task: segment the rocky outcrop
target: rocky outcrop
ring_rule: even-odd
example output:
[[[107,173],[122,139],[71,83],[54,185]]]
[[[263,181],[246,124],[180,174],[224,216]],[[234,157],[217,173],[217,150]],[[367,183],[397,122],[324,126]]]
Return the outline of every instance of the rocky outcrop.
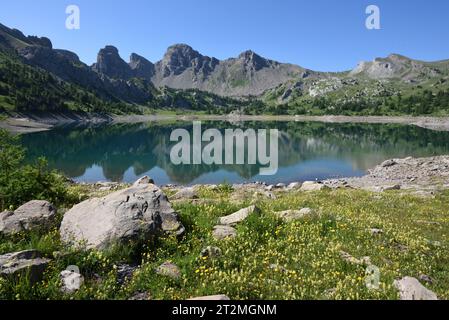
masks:
[[[267,90],[275,87],[304,73],[305,69],[293,65],[280,63],[266,59],[249,50],[242,53],[238,57],[220,61],[220,60],[202,55],[189,46],[182,44],[177,44],[169,48],[161,61],[156,64],[156,73],[152,80],[154,84],[159,87],[166,86],[177,89],[198,89],[225,96],[236,96],[259,95]]]
[[[44,47],[52,49],[52,44],[51,40],[45,37],[30,36],[26,36],[20,31],[16,29],[11,29],[1,24],[0,25],[0,35],[2,38],[4,44],[9,46],[14,49],[19,49],[26,45],[32,45]]]
[[[133,73],[133,76],[139,78],[143,78],[151,82],[151,78],[154,76],[155,72],[155,65],[143,57],[135,53],[131,53],[129,65]]]
[[[100,50],[97,56],[97,61],[92,67],[93,70],[101,74],[103,74],[113,79],[119,79],[128,80],[132,77],[133,73],[130,66],[120,57],[119,52],[117,48],[113,46],[107,46]]]
[[[404,56],[396,54],[392,54],[385,58],[377,58],[371,62],[360,62],[355,69],[351,71],[350,76],[364,76],[369,78],[378,80],[381,79],[389,79],[396,78],[410,82],[422,80],[423,78],[436,76],[440,72],[435,67],[431,67],[425,62],[414,60]]]
[[[193,48],[184,44],[177,44],[168,48],[162,60],[157,63],[157,68],[162,77],[165,78],[172,75],[176,76],[181,74],[190,68],[197,76],[199,75],[208,76],[220,62],[216,59],[201,55],[198,51],[193,50]]]
[[[41,229],[48,229],[54,225],[56,214],[56,208],[50,203],[46,201],[42,201],[34,200],[36,201],[31,201],[23,205],[13,212],[6,211],[0,214],[0,234],[4,234],[8,235],[15,234],[26,231]]]
[[[153,238],[165,233],[169,233],[181,236],[185,230],[167,198],[160,188],[149,182],[149,178],[142,178],[131,187],[111,194],[103,198],[96,198],[85,201],[75,206],[65,214],[60,230],[61,238],[65,243],[75,245],[83,245],[87,248],[105,249],[116,243],[126,243]]]
[[[116,63],[123,66],[124,70],[121,78],[112,79],[107,74],[116,75],[119,71],[120,67],[108,62],[111,58],[105,53],[101,54],[102,58],[99,58],[104,70],[108,74],[96,72],[80,61],[77,55],[69,51],[63,50],[55,50],[50,48],[38,46],[27,46],[18,50],[18,54],[26,60],[30,64],[41,68],[51,73],[61,79],[67,82],[76,84],[85,88],[94,89],[98,96],[108,99],[114,99],[119,98],[126,101],[138,102],[142,103],[149,100],[152,96],[152,93],[143,88],[137,86],[131,82],[127,81],[132,75],[132,70],[123,60],[124,66],[118,62]],[[104,58],[103,56],[108,56],[108,58]],[[110,64],[115,66],[109,67]],[[96,69],[100,66],[95,66]]]
[[[324,182],[325,185],[334,188],[342,187],[349,188],[363,189],[375,192],[381,192],[399,190],[409,190],[414,191],[423,195],[431,195],[436,190],[449,186],[449,156],[436,156],[438,157],[420,158],[416,158],[410,157],[402,159],[393,159],[385,161],[381,164],[369,170],[367,175],[357,178],[332,179]]]
[[[26,251],[16,252],[3,255],[0,255],[0,276],[7,277],[27,276],[30,282],[31,283],[35,283],[41,280],[44,272],[50,261],[49,259],[42,258],[41,254],[35,250],[28,250]]]

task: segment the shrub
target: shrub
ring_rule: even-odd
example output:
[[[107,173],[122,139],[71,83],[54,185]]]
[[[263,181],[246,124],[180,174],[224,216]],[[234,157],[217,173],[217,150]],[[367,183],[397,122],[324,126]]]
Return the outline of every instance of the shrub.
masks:
[[[15,208],[30,200],[46,200],[51,202],[56,205],[64,203],[70,202],[70,198],[64,177],[57,172],[48,169],[47,161],[43,158],[39,158],[34,165],[24,165],[25,150],[20,144],[20,137],[13,136],[4,130],[0,130],[0,209],[2,210]]]

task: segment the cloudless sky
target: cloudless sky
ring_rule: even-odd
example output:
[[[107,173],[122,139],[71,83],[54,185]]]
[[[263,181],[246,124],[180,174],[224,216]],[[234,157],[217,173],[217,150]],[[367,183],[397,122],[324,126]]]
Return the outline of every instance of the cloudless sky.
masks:
[[[21,30],[27,35],[49,36],[55,48],[67,49],[76,52],[84,62],[91,64],[95,61],[98,50],[108,44],[118,47],[121,55],[127,62],[130,53],[135,52],[154,62],[161,59],[168,46],[177,43],[187,43],[203,54],[221,59],[233,57],[246,50],[250,49],[265,57],[279,61],[293,63],[319,71],[339,71],[351,69],[361,60],[370,60],[393,53],[399,53],[420,60],[440,60],[449,58],[449,0],[443,0],[263,0],[106,0],[13,0],[2,0],[0,6],[0,23]],[[66,7],[72,4],[78,5],[81,11],[81,30],[69,30],[65,29]],[[365,28],[366,7],[371,4],[379,6],[381,11],[381,30],[369,30]]]

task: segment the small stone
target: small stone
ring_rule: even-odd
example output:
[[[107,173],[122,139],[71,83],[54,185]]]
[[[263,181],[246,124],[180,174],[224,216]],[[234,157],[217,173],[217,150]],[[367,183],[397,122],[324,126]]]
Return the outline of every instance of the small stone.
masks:
[[[211,296],[207,296],[199,297],[188,299],[190,301],[229,301],[231,300],[228,296],[224,295],[213,295]]]
[[[222,240],[230,238],[233,238],[237,236],[237,232],[235,228],[228,226],[218,225],[214,227],[213,233],[213,237],[218,240]]]
[[[343,260],[351,264],[367,266],[371,265],[371,258],[367,256],[363,257],[360,259],[358,259],[354,257],[348,253],[343,251],[340,251],[340,255]]]
[[[257,191],[253,194],[253,198],[262,198],[273,199],[277,199],[276,195],[274,193],[266,191],[261,192]]]
[[[174,264],[170,262],[166,262],[164,263],[156,269],[156,273],[160,275],[166,276],[168,277],[176,280],[180,278],[181,276],[181,272],[179,268]]]
[[[280,272],[279,271],[284,273],[287,272],[287,269],[284,267],[277,264],[272,264],[268,267],[271,269],[276,272]]]
[[[208,246],[201,251],[201,257],[216,258],[220,256],[221,256],[222,252],[220,248],[216,247]]]
[[[282,189],[286,188],[286,185],[283,183],[278,183],[276,186],[277,189]]]
[[[198,199],[198,195],[196,191],[193,187],[189,188],[185,188],[179,191],[173,196],[172,195],[171,200],[189,200]]]
[[[336,288],[332,288],[330,289],[329,289],[324,292],[324,296],[327,298],[331,298],[336,294],[337,290]]]
[[[383,230],[382,229],[372,228],[368,231],[370,231],[371,235],[376,236],[383,234]]]
[[[277,197],[274,193],[270,192],[264,192],[262,195],[267,198],[270,199],[274,200],[278,198]]]
[[[405,277],[400,280],[394,281],[394,285],[399,291],[401,301],[402,300],[439,300],[436,294],[425,287],[415,278],[411,277]]]
[[[143,184],[144,185],[150,184],[154,184],[154,180],[147,176],[145,176],[141,178],[136,181],[133,185],[134,186],[138,186]]]
[[[397,185],[399,184],[395,185],[382,187],[382,191],[386,191],[401,190],[401,185]]]
[[[300,210],[289,210],[278,212],[274,214],[281,219],[282,219],[287,222],[289,222],[300,219],[304,218],[304,217],[312,215],[314,213],[312,209],[308,208],[304,208]]]
[[[390,167],[391,167],[397,164],[398,163],[394,160],[386,160],[388,161],[384,161],[381,165],[381,167],[385,168]]]
[[[79,290],[84,283],[84,277],[80,274],[76,272],[68,270],[65,270],[61,272],[60,276],[62,284],[61,291],[67,294],[72,294]]]
[[[290,183],[287,187],[287,190],[291,190],[300,189],[302,185],[301,183],[297,182],[292,182],[294,183]]]
[[[122,285],[126,283],[128,281],[132,279],[134,273],[137,268],[136,266],[132,266],[127,264],[122,264],[117,266],[117,284]]]
[[[434,283],[433,279],[429,276],[424,274],[422,274],[418,277],[420,281],[425,282],[429,284],[433,284]]]
[[[133,301],[146,301],[151,300],[151,295],[147,292],[138,292],[129,298],[128,300]]]
[[[307,181],[303,183],[300,189],[300,190],[304,192],[319,191],[327,189],[329,189],[330,188],[321,183],[311,181]]]
[[[246,219],[252,214],[258,214],[260,213],[260,209],[254,205],[247,208],[242,209],[230,215],[223,217],[222,216],[219,220],[219,224],[232,226],[244,221]]]

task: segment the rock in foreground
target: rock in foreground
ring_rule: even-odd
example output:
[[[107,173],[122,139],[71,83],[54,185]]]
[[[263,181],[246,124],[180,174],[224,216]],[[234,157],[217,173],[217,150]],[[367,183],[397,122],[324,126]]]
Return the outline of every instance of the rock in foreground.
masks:
[[[425,287],[416,279],[411,277],[404,277],[403,279],[395,281],[394,285],[399,291],[401,300],[439,300],[436,294]]]
[[[144,177],[135,183],[132,187],[115,192],[103,198],[96,198],[85,201],[75,206],[65,214],[60,230],[61,238],[65,243],[75,245],[82,245],[89,249],[105,249],[114,244],[147,239],[157,236],[165,232],[182,235],[185,230],[179,219],[177,214],[172,207],[166,196],[148,177]]]
[[[0,256],[0,275],[5,277],[16,276],[23,275],[21,276],[27,275],[31,284],[33,284],[41,280],[44,272],[50,260],[41,257],[41,255],[38,251],[34,250],[28,250],[26,251],[16,252],[3,255]]]
[[[55,220],[56,214],[56,209],[52,204],[46,201],[34,200],[23,205],[13,212],[6,211],[0,214],[0,234],[4,234],[8,235],[15,234],[25,231],[30,231],[32,230],[51,227]]]

